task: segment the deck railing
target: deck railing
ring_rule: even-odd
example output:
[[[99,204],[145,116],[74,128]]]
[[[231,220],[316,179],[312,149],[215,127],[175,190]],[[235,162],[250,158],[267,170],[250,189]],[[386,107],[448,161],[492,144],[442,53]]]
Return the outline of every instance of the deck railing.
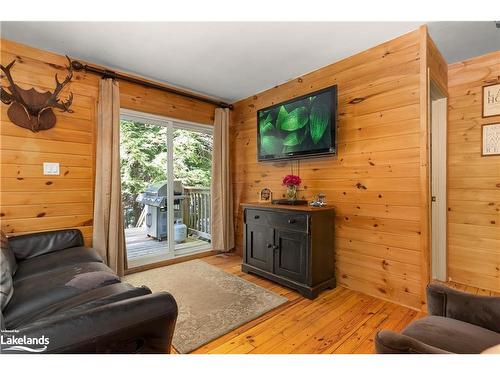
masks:
[[[210,234],[211,232],[210,220],[211,198],[210,187],[184,187],[184,194],[186,197],[182,202],[182,206],[184,223],[188,228],[188,233],[196,235],[201,239],[210,240],[211,238]],[[146,211],[146,207],[144,207],[136,223],[135,227],[143,227]],[[124,218],[128,212],[124,209]]]
[[[190,234],[194,234],[204,239],[211,240],[211,225],[210,220],[211,198],[210,187],[184,187],[184,194],[186,198],[184,201],[184,219]]]

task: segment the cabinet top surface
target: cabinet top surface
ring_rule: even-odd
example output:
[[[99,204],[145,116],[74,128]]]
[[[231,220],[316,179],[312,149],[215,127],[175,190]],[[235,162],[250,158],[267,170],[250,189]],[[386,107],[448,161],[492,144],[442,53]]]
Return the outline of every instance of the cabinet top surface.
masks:
[[[330,206],[322,207],[315,207],[307,205],[296,205],[298,206],[290,205],[283,205],[268,203],[253,202],[249,203],[241,203],[242,208],[248,208],[271,209],[289,210],[307,212],[325,211],[334,210],[334,207]]]

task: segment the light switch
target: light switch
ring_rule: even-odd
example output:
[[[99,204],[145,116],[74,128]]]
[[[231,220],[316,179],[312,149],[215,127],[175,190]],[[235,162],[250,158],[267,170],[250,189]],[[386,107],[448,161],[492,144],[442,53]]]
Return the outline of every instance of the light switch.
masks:
[[[43,169],[44,175],[59,175],[60,173],[59,163],[44,162],[43,165]]]

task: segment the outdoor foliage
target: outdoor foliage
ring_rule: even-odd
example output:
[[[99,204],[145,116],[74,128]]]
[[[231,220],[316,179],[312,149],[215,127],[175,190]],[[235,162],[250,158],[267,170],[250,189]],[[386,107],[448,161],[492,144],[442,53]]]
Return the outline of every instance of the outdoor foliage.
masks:
[[[261,154],[266,155],[277,155],[300,151],[325,148],[330,146],[331,138],[331,132],[329,131],[331,124],[331,107],[332,99],[330,91],[300,100],[279,106],[274,107],[267,110],[259,111],[259,123],[260,149]]]
[[[129,121],[121,120],[121,138],[120,143],[122,192],[124,208],[131,217],[127,222],[137,220],[143,207],[136,200],[138,194],[142,192],[150,185],[167,180],[167,127],[155,125],[146,125]],[[212,136],[205,134],[183,130],[174,130],[174,178],[182,181],[183,186],[210,187],[211,159],[213,143]]]

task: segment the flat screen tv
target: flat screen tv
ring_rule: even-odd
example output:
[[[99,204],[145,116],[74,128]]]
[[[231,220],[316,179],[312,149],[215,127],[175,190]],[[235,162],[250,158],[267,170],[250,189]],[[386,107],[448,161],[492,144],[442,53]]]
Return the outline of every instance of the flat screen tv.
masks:
[[[309,157],[336,153],[337,105],[337,85],[281,103],[257,111],[257,130],[258,160],[262,161],[297,158]]]

